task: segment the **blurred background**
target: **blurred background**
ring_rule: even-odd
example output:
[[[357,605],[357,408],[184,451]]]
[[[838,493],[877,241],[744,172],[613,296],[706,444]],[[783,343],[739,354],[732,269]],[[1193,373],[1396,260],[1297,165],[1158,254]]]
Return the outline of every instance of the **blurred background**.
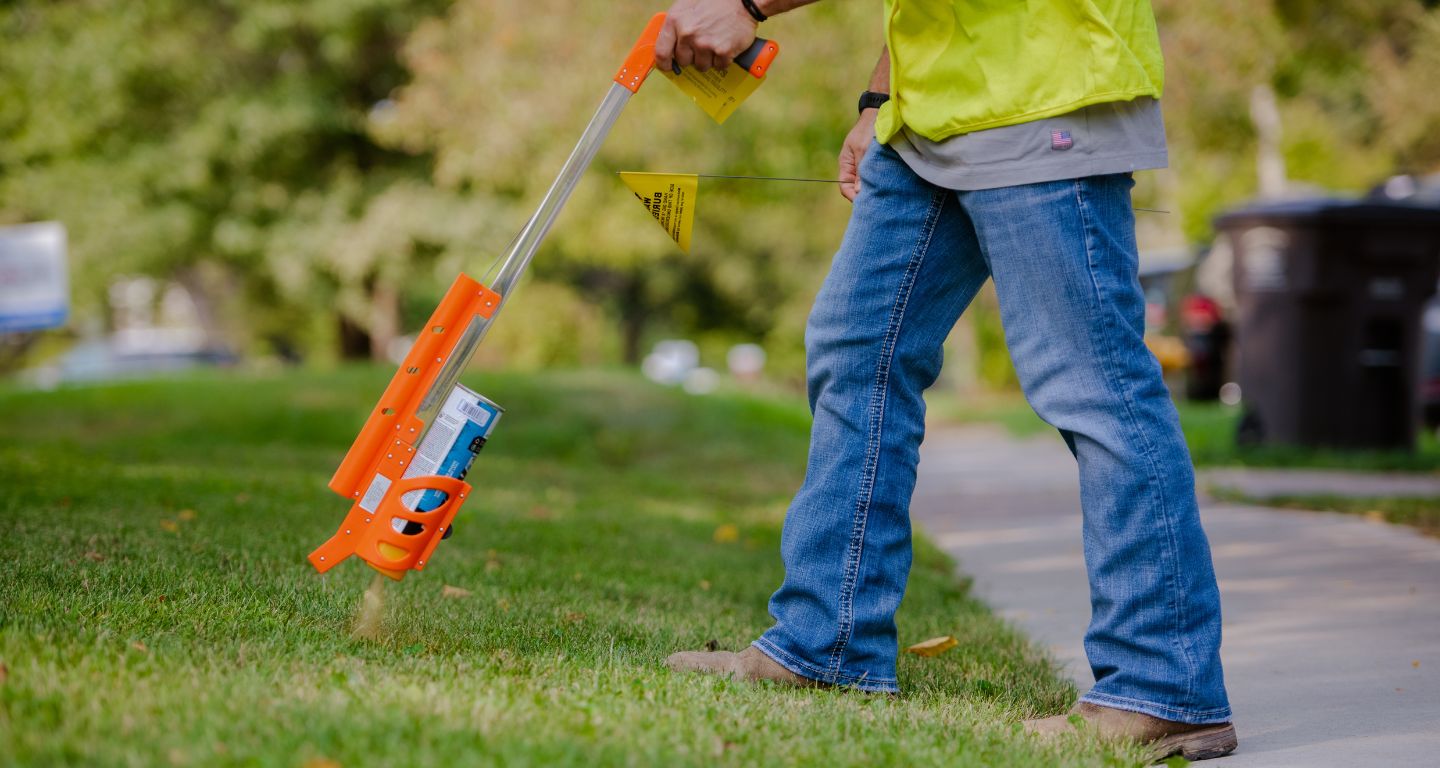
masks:
[[[27,387],[115,379],[208,365],[242,370],[332,366],[347,360],[397,361],[457,272],[480,276],[525,221],[569,151],[655,2],[576,3],[559,0],[13,0],[0,5],[0,374]],[[1235,420],[1242,439],[1403,448],[1412,445],[1426,403],[1440,420],[1440,307],[1426,305],[1435,287],[1440,178],[1440,102],[1430,89],[1440,68],[1440,3],[1418,0],[1155,0],[1168,67],[1164,100],[1172,168],[1139,177],[1137,214],[1152,345],[1179,396],[1255,406]],[[844,228],[850,205],[827,186],[702,179],[692,253],[681,254],[633,201],[613,172],[627,170],[833,178],[836,153],[881,43],[880,3],[833,0],[766,23],[783,50],[769,81],[721,128],[659,79],[631,103],[534,264],[530,277],[480,352],[480,365],[511,368],[629,366],[700,393],[733,382],[784,389],[803,384],[803,319]],[[941,395],[1016,391],[994,302],[987,291],[951,336]],[[1312,434],[1298,424],[1353,400],[1384,400],[1399,431],[1369,434],[1354,426]],[[1247,336],[1256,362],[1241,371]],[[1300,403],[1312,388],[1329,399]]]

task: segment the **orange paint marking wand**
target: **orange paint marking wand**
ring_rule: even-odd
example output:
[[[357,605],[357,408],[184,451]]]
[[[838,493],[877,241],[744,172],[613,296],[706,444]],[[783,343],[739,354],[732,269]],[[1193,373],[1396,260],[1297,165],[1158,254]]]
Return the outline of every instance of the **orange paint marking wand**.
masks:
[[[338,531],[307,558],[322,573],[354,554],[391,579],[400,580],[408,570],[424,570],[440,540],[450,532],[456,513],[474,489],[464,479],[469,460],[435,460],[437,451],[472,459],[479,446],[462,441],[479,429],[482,445],[501,409],[459,385],[459,379],[623,109],[653,70],[654,45],[665,20],[664,13],[653,16],[616,74],[608,92],[534,214],[511,243],[495,281],[488,287],[463,274],[456,279],[420,334],[328,485],[352,504]],[[759,39],[735,61],[754,78],[763,79],[779,50],[775,42]],[[454,437],[436,429],[457,429]]]

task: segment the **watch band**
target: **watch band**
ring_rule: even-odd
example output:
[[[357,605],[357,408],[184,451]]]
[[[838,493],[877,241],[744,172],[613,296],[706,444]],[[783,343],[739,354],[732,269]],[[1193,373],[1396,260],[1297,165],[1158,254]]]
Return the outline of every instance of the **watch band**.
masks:
[[[768,18],[765,14],[761,12],[754,0],[741,0],[742,5],[749,14],[757,23],[766,21]]]
[[[862,112],[866,109],[879,107],[890,99],[890,95],[886,93],[875,92],[866,90],[860,97],[858,104],[858,111]]]

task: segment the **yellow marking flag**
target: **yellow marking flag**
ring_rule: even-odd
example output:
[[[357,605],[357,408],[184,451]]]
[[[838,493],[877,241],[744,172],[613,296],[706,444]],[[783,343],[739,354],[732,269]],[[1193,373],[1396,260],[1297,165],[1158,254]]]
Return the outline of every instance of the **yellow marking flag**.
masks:
[[[698,185],[698,176],[694,174],[680,174],[621,172],[619,176],[666,232],[684,252],[689,253]]]
[[[757,78],[738,65],[733,65],[723,70],[713,69],[703,73],[691,67],[683,67],[679,76],[668,70],[656,69],[691,98],[719,124],[723,124],[739,105],[764,82],[764,77]]]

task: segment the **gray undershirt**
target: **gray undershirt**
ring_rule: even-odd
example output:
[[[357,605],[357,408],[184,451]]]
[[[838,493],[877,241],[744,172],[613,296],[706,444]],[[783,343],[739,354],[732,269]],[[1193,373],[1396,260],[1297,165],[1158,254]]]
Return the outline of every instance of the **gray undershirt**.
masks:
[[[1167,167],[1168,159],[1163,121],[1158,100],[1143,96],[1133,101],[1096,104],[1060,116],[954,136],[937,142],[916,135],[906,126],[889,144],[918,176],[933,184],[950,189],[970,191]]]

